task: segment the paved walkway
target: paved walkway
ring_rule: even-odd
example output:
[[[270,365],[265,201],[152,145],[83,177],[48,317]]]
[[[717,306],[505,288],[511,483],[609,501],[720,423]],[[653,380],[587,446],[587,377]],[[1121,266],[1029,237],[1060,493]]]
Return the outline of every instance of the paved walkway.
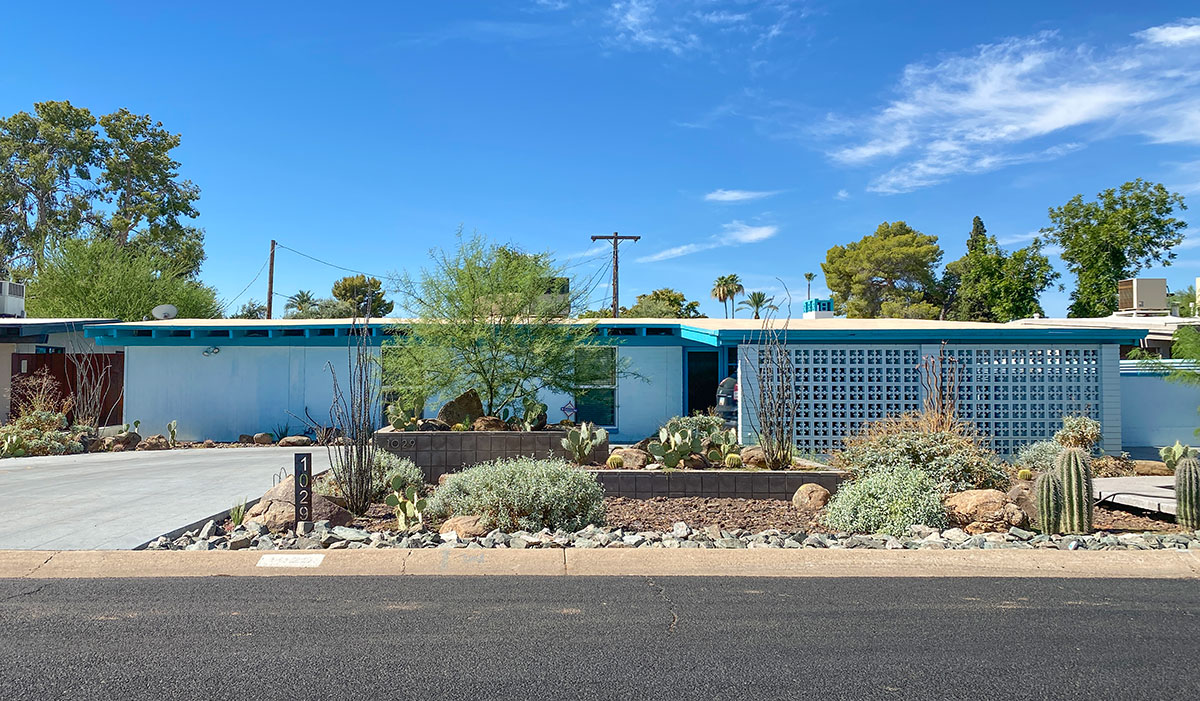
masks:
[[[198,449],[0,459],[0,549],[76,550],[133,548],[167,532],[225,510],[243,498],[254,500],[273,485],[272,477],[283,469],[292,472],[294,448],[238,448],[234,449]],[[328,455],[324,448],[313,447],[314,473],[328,469]]]
[[[1093,481],[1093,494],[1102,506],[1105,503],[1114,503],[1167,514],[1175,515],[1177,510],[1173,476],[1140,476],[1135,477],[1100,478]]]

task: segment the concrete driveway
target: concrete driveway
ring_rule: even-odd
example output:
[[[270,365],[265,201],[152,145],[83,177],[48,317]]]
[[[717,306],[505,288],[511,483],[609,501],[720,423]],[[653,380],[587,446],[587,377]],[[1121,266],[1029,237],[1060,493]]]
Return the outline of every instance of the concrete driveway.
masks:
[[[272,477],[284,469],[291,475],[296,448],[197,449],[0,459],[0,549],[124,549],[136,547],[160,535],[230,508],[235,501],[256,499],[273,485]],[[314,474],[329,468],[327,449],[315,447],[301,451],[313,453]]]

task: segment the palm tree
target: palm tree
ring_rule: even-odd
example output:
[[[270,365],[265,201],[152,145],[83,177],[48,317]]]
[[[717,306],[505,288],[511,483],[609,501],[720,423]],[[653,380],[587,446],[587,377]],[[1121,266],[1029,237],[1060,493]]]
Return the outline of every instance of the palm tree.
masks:
[[[314,294],[308,290],[301,290],[289,297],[284,310],[293,310],[300,314],[304,314],[310,311],[317,305],[318,301]]]
[[[712,297],[722,302],[726,317],[730,319],[733,301],[736,297],[745,293],[745,290],[739,276],[735,274],[719,276],[714,283],[711,293]]]
[[[807,283],[807,299],[811,299],[811,283],[816,276],[816,274],[811,272],[804,273],[804,277]]]
[[[773,311],[779,309],[778,305],[774,304],[774,298],[767,296],[764,292],[758,291],[754,291],[747,294],[745,299],[738,306],[738,308],[745,308],[752,311],[753,319],[760,319],[760,311],[767,310]]]

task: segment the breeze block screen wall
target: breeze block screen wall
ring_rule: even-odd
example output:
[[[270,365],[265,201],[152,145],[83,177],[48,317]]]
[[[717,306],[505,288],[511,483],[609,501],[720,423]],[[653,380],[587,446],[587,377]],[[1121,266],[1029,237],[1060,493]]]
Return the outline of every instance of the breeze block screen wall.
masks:
[[[957,374],[957,407],[960,417],[974,423],[999,455],[1011,456],[1024,444],[1050,439],[1060,426],[1063,414],[1083,414],[1099,420],[1103,427],[1102,447],[1107,451],[1120,451],[1119,348],[1116,344],[919,344],[815,343],[785,345],[793,361],[797,410],[796,443],[802,453],[826,456],[842,447],[842,440],[870,421],[923,408],[925,397],[918,368],[923,358],[942,355],[945,371]],[[739,357],[739,432],[744,442],[754,442],[755,402],[761,346],[743,343]]]

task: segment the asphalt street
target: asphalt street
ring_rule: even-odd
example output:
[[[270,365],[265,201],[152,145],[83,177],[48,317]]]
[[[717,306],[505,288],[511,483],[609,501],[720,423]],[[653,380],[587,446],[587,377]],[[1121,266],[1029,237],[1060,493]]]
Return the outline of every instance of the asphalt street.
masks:
[[[5,699],[603,699],[1183,699],[1200,695],[1200,593],[1192,580],[821,578],[817,579],[673,577],[377,577],[352,577],[0,580],[0,695]]]

